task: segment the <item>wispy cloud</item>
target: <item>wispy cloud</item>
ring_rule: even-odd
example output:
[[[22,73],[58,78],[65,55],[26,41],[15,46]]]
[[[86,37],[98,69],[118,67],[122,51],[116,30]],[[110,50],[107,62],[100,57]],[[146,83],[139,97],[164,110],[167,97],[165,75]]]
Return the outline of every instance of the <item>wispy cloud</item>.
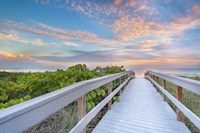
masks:
[[[0,40],[6,40],[4,41],[9,40],[19,42],[23,44],[31,44],[37,46],[50,46],[54,45],[57,46],[57,43],[53,42],[46,42],[42,40],[37,38],[35,39],[24,39],[18,35],[13,33],[10,33],[6,34],[0,33]]]
[[[63,29],[50,26],[43,23],[37,23],[38,28],[42,28],[41,30],[45,31],[52,32],[52,34],[58,36],[58,38],[60,34],[61,37],[60,38],[64,37],[64,39],[69,39],[67,38],[74,39],[91,39],[96,38],[96,35],[85,31],[76,30],[76,31],[67,30]]]
[[[147,6],[146,5],[142,5],[138,7],[135,11],[136,12],[147,10]]]
[[[15,29],[16,30],[24,31],[28,33],[35,34],[41,36],[52,37],[56,37],[56,38],[64,41],[64,45],[79,46],[81,45],[71,41],[74,40],[84,43],[93,44],[99,47],[104,47],[108,46],[113,47],[122,47],[128,45],[124,43],[111,38],[112,39],[107,39],[99,37],[96,35],[85,31],[75,30],[74,31],[70,30],[63,29],[47,25],[43,23],[35,23],[35,26],[28,26],[24,24],[14,22],[10,21],[3,22],[5,23],[0,24],[2,27],[9,28],[13,30]],[[20,39],[20,37],[15,35],[16,38],[19,38],[14,40],[23,43],[32,43],[33,45],[42,46],[49,44],[45,42],[40,39],[36,38],[35,40],[28,41],[30,40],[24,40]],[[55,43],[48,43],[52,45]],[[8,36],[7,39],[12,40],[8,38],[9,36]],[[14,34],[9,35],[11,36],[12,35]]]
[[[119,0],[115,0],[106,4],[98,4],[94,2],[88,1],[79,1],[67,0],[65,3],[66,9],[82,13],[97,20],[97,22],[101,23],[107,26],[112,28],[114,32],[115,38],[122,41],[134,40],[136,38],[145,38],[153,36],[157,37],[161,37],[165,38],[170,37],[176,34],[182,34],[185,30],[193,28],[199,25],[200,21],[199,12],[200,7],[198,4],[193,6],[188,9],[186,17],[180,17],[173,21],[168,23],[159,23],[158,19],[153,19],[158,12],[155,7],[149,6],[153,4],[146,0],[142,1],[134,0],[125,0],[127,1]],[[48,29],[52,31],[57,31],[67,36],[71,36],[67,34],[60,29],[56,29],[42,24],[37,24]],[[97,36],[93,34],[81,35],[78,37],[88,37],[88,40],[97,38]],[[50,1],[46,2],[40,1],[44,4],[47,3],[51,3]],[[170,3],[169,1],[165,3]]]
[[[40,39],[35,39],[33,42],[34,45],[38,46],[42,46],[46,45],[45,42],[44,42]]]
[[[186,59],[170,58],[166,59],[158,58],[153,58],[148,59],[144,58],[137,58],[137,56],[131,56],[134,58],[130,58],[130,56],[124,56],[127,59],[117,59],[116,56],[112,56],[112,55],[107,56],[104,54],[97,53],[97,55],[89,54],[87,57],[85,54],[83,57],[73,57],[67,58],[69,57],[54,57],[50,56],[42,57],[35,57],[37,58],[37,62],[39,62],[43,64],[47,64],[53,66],[62,66],[62,67],[72,65],[78,63],[85,63],[94,67],[97,66],[117,65],[130,66],[136,66],[134,67],[141,66],[156,66],[163,67],[170,66],[183,67],[200,66],[200,60],[196,59]],[[95,56],[98,56],[99,56],[99,58],[95,58]],[[124,53],[124,55],[128,54],[126,53]],[[88,56],[91,55],[93,55],[93,57],[91,56]]]
[[[141,17],[132,18],[132,17],[126,15],[122,15],[120,19],[116,21],[113,25],[113,28],[117,35],[117,39],[122,40],[132,40],[136,38],[143,38],[148,37],[152,35],[156,32],[160,30],[160,25],[157,24],[153,22],[145,22],[143,18]]]
[[[142,46],[139,47],[146,49],[147,48],[151,48],[157,45],[158,45],[156,41],[154,40],[149,40],[144,43],[140,45]]]
[[[82,51],[78,50],[74,51],[68,51],[73,54],[75,55],[69,56],[64,56],[66,55],[60,56],[56,56],[52,55],[46,56],[38,56],[32,57],[38,60],[48,61],[57,62],[74,62],[78,63],[83,62],[107,62],[107,63],[115,61],[122,61],[126,59],[134,59],[132,58],[144,59],[144,56],[136,53],[134,53],[130,50],[113,50],[95,51]]]
[[[39,35],[46,36],[55,37],[59,39],[65,39],[63,40],[72,39],[80,39],[82,38],[87,39],[87,38],[91,39],[97,37],[94,34],[83,31],[72,31],[59,28],[54,27],[41,23],[37,23],[33,26],[28,26],[22,23],[17,23],[9,20],[1,24],[0,25],[3,27],[9,28],[13,29],[23,31],[34,34]]]
[[[0,33],[0,40],[10,40],[19,42],[24,44],[28,44],[30,42],[28,40],[22,39],[17,35],[15,34],[6,34]]]
[[[90,1],[74,0],[35,0],[35,5],[41,4],[48,7],[56,7],[55,13],[60,13],[60,8],[65,9],[70,15],[74,13],[72,17],[85,20],[76,23],[72,22],[68,23],[73,27],[68,28],[65,22],[52,21],[50,23],[48,18],[40,20],[39,18],[35,17],[36,21],[33,20],[23,23],[18,20],[0,20],[0,38],[1,42],[9,45],[9,42],[15,42],[25,44],[24,47],[31,44],[39,47],[36,48],[51,46],[61,46],[62,48],[58,47],[54,50],[53,48],[45,50],[48,52],[28,58],[24,55],[16,55],[3,52],[0,53],[0,58],[6,62],[17,60],[27,62],[36,62],[43,65],[48,64],[48,65],[65,66],[74,63],[87,63],[96,65],[101,64],[106,65],[110,64],[123,65],[143,65],[147,64],[154,65],[166,64],[185,65],[190,64],[199,65],[199,45],[200,7],[199,2],[194,1],[190,2],[162,1],[157,2],[146,0],[141,1],[137,0]],[[83,27],[84,30],[77,30],[76,24]],[[51,54],[52,51],[58,54]],[[16,32],[10,32],[10,30],[14,30]],[[72,51],[71,49],[76,49],[76,51]],[[62,13],[57,15],[60,17]],[[65,52],[60,52],[65,50]]]
[[[43,68],[45,69],[48,68],[44,65],[46,64],[39,63],[33,58],[27,55],[21,54],[17,55],[2,51],[0,51],[0,68],[3,69],[39,69]]]
[[[180,17],[166,24],[167,23],[164,24],[152,21],[147,21],[146,19],[148,18],[144,17],[133,17],[122,13],[120,19],[116,20],[112,26],[112,27],[116,34],[117,39],[122,40],[133,40],[136,38],[145,38],[152,37],[167,38],[172,37],[175,35],[181,35],[185,31],[191,29],[193,29],[200,25],[200,17],[198,13],[196,13],[200,10],[200,6],[198,5],[194,5],[188,11],[186,17]],[[142,6],[137,9],[141,11],[144,9],[145,11],[146,7],[142,5]]]
[[[196,28],[198,26],[200,26],[200,14],[199,16],[200,9],[200,5],[195,5],[193,6],[189,9],[188,9],[186,17],[182,17],[175,19],[175,21],[170,23],[168,27],[167,26],[168,30],[173,31],[176,33],[180,33],[179,34],[184,32],[186,30]]]
[[[22,54],[16,55],[5,52],[0,51],[0,56],[2,56],[9,59],[26,59],[30,58],[30,56]]]
[[[67,41],[66,42],[65,40],[64,45],[70,46],[79,47],[81,45],[79,44]]]
[[[96,20],[96,22],[98,22],[103,25],[110,27],[112,23],[120,18],[120,15],[121,13],[129,15],[133,17],[139,16],[139,14],[137,14],[137,12],[142,11],[140,15],[142,14],[153,15],[155,12],[156,14],[155,9],[153,11],[153,8],[147,6],[148,3],[151,3],[147,0],[142,1],[134,0],[115,0],[107,2],[103,2],[85,1],[81,1],[67,0],[65,4],[65,8],[68,10],[77,12],[85,15]]]

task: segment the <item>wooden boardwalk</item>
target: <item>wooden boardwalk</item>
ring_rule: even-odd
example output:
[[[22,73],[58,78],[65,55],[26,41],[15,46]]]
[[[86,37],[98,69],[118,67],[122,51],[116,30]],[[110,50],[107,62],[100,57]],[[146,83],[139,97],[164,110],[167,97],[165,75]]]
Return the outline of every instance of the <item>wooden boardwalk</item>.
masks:
[[[115,102],[112,107],[112,109],[108,111],[93,131],[93,133],[149,133],[190,133],[189,129],[181,122],[177,121],[175,113],[170,107],[156,91],[152,84],[147,80],[143,78],[138,78],[131,80],[123,93],[120,98],[120,103]]]

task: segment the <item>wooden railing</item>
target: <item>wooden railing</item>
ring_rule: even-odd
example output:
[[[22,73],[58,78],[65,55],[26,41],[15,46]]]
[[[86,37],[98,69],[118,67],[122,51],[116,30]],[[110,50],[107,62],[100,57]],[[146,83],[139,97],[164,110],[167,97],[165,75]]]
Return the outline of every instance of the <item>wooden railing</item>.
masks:
[[[57,111],[78,99],[78,117],[79,121],[77,125],[69,132],[73,133],[84,132],[84,129],[87,125],[104,106],[108,103],[109,108],[111,108],[112,102],[112,97],[116,95],[129,81],[131,78],[135,77],[134,71],[128,71],[111,75],[93,79],[85,81],[80,82],[58,90],[38,97],[22,103],[12,106],[0,111],[0,133],[17,133],[22,132],[26,130],[45,119]],[[86,114],[85,99],[85,95],[89,92],[105,84],[109,84],[108,87],[108,96],[102,101],[94,108],[90,112]],[[112,81],[116,80],[119,79],[120,84],[112,93]],[[122,84],[121,79],[122,77],[126,77],[124,82]]]
[[[200,82],[184,78],[174,76],[161,73],[151,71],[147,71],[146,73],[145,71],[145,77],[151,81],[156,87],[158,89],[163,93],[163,99],[166,100],[166,96],[177,108],[177,120],[182,121],[183,119],[183,114],[198,128],[200,129],[200,118],[197,116],[190,110],[185,106],[182,103],[182,88],[183,88],[194,93],[198,95],[200,95]],[[166,87],[166,81],[170,82],[177,86],[177,91],[176,89],[177,95],[177,97],[176,98],[169,93]],[[159,79],[161,79],[163,84],[162,85],[162,86],[158,84]]]

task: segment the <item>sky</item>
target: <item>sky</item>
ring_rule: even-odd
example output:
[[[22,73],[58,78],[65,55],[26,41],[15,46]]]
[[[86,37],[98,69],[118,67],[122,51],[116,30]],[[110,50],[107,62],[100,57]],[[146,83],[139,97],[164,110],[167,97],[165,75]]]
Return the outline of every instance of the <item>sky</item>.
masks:
[[[0,9],[0,69],[64,69],[68,67],[79,63],[86,64],[90,67],[113,65],[124,66],[127,68],[200,68],[200,0],[19,0],[1,0]]]

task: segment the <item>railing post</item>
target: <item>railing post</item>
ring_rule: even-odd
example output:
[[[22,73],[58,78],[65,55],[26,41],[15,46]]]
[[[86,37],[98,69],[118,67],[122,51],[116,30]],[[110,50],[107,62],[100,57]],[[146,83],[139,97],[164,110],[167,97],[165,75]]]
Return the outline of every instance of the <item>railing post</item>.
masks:
[[[158,84],[159,84],[159,77],[157,75],[156,79]]]
[[[154,79],[159,85],[158,80],[159,80],[158,76],[154,76]],[[158,88],[155,86],[157,92],[158,92]]]
[[[182,87],[178,86],[177,87],[177,97],[178,101],[182,103]],[[181,111],[177,108],[177,120],[179,121],[183,121],[183,115]]]
[[[122,82],[122,78],[123,77],[119,78],[119,83],[121,86]],[[123,87],[119,90],[118,95],[120,96],[122,92],[122,89]]]
[[[126,81],[127,77],[126,74],[124,77],[124,81]],[[127,85],[127,83],[126,83],[124,87],[128,86]]]
[[[118,78],[117,81],[118,86],[120,86],[120,78]]]
[[[167,88],[166,87],[166,80],[163,79],[163,87],[166,91]],[[166,97],[163,93],[163,100],[166,101]]]
[[[112,82],[111,82],[109,83],[108,84],[108,95],[112,93]],[[112,105],[112,101],[111,99],[108,103],[108,109],[111,109]]]
[[[78,98],[78,121],[80,121],[86,114],[86,97],[84,94],[82,97]],[[81,133],[85,133],[86,132],[85,128]]]
[[[125,79],[126,81],[129,77],[127,74]],[[126,85],[127,87],[128,83],[127,81]]]

